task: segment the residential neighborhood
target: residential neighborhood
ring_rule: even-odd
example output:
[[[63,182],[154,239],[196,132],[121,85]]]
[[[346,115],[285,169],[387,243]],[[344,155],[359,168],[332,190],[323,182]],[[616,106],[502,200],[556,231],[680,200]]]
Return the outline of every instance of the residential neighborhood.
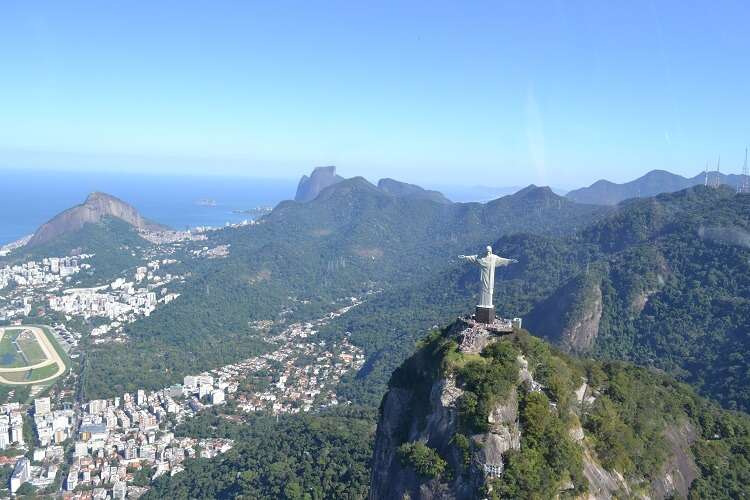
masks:
[[[182,462],[189,458],[213,458],[232,449],[233,441],[226,439],[203,439],[174,435],[175,426],[211,407],[221,408],[231,402],[238,412],[262,412],[273,415],[304,412],[347,403],[336,396],[335,387],[343,375],[362,366],[365,355],[346,338],[333,342],[318,338],[318,330],[328,322],[360,304],[360,298],[349,298],[348,304],[315,321],[288,325],[279,333],[263,338],[276,347],[273,351],[210,371],[184,377],[183,382],[155,391],[138,390],[112,399],[101,399],[73,403],[47,396],[34,399],[32,406],[11,403],[0,406],[0,451],[16,450],[20,453],[15,461],[9,487],[13,494],[27,483],[40,490],[59,487],[59,494],[66,498],[136,498],[147,490],[149,482],[165,474],[173,475],[183,471]],[[138,269],[134,282],[151,279],[159,266],[152,264],[145,269]],[[110,293],[132,286],[121,281],[105,293]],[[246,381],[256,379],[259,374],[264,383],[254,386]],[[260,329],[268,328],[270,321],[253,325]],[[24,432],[24,420],[33,430]]]

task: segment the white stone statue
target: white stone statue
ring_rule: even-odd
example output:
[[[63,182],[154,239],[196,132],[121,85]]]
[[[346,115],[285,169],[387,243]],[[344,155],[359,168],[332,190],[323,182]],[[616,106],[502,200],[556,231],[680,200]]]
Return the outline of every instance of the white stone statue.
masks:
[[[503,258],[493,254],[491,245],[486,247],[487,252],[485,256],[479,257],[476,255],[471,256],[459,255],[459,259],[465,260],[478,266],[481,270],[481,274],[482,290],[478,307],[487,308],[493,308],[493,295],[495,268],[501,266],[506,266],[512,263],[517,263],[518,261],[514,259]]]

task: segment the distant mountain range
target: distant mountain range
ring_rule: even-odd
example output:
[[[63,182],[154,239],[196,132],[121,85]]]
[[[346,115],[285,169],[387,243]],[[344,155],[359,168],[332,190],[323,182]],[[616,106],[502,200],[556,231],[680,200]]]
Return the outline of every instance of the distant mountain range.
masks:
[[[720,184],[736,188],[741,184],[742,176],[732,174],[728,175],[713,171],[707,174],[701,173],[691,178],[688,178],[662,170],[653,170],[632,181],[620,184],[615,183],[602,179],[589,186],[571,191],[566,195],[569,199],[581,203],[604,205],[615,205],[626,199],[653,196],[664,193],[676,192],[693,186],[705,184],[708,175],[708,183],[716,182],[717,176]]]
[[[304,174],[300,180],[294,200],[305,203],[315,199],[327,188],[347,179],[337,174],[335,165],[315,168],[309,177]],[[416,185],[402,182],[388,178],[379,179],[377,186],[369,184],[374,188],[399,198],[422,199],[428,200],[443,204],[448,204],[452,202],[438,191],[428,190]]]
[[[661,194],[674,192],[705,183],[725,185],[735,189],[741,185],[743,176],[733,174],[724,174],[714,171],[699,174],[689,178],[663,170],[653,170],[638,178],[625,183],[618,184],[605,179],[599,180],[589,186],[573,190],[563,196],[576,203],[613,206],[627,199],[651,197]],[[310,175],[302,175],[294,200],[305,203],[313,200],[325,189],[346,179],[337,174],[335,166],[315,167]],[[452,202],[443,192],[435,190],[429,190],[414,184],[409,184],[384,177],[377,184],[377,188],[392,195],[403,198],[424,199],[446,204]],[[517,192],[522,187],[446,186],[442,191],[452,193],[450,198],[465,202],[477,201],[484,202]],[[565,191],[552,189],[561,196]]]

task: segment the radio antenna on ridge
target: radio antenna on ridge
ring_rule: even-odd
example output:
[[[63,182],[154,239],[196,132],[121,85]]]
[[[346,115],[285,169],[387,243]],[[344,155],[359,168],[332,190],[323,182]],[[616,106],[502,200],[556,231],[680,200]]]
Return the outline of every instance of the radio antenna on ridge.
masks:
[[[717,161],[717,165],[714,177],[711,183],[711,187],[717,188],[721,185],[720,174],[720,154]]]
[[[750,193],[750,177],[748,169],[748,149],[746,148],[745,154],[745,158],[742,173],[738,189],[738,193]]]

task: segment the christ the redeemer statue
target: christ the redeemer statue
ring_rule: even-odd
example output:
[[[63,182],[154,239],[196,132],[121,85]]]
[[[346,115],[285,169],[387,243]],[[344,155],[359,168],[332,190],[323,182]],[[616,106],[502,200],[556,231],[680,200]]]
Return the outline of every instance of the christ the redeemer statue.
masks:
[[[459,255],[459,259],[465,260],[478,266],[481,270],[481,275],[482,289],[479,303],[476,308],[476,315],[477,321],[485,323],[493,323],[495,314],[493,303],[493,295],[495,268],[501,266],[506,266],[512,263],[517,263],[517,260],[504,258],[493,254],[491,246],[486,246],[487,254],[480,257],[476,255],[471,256]]]

